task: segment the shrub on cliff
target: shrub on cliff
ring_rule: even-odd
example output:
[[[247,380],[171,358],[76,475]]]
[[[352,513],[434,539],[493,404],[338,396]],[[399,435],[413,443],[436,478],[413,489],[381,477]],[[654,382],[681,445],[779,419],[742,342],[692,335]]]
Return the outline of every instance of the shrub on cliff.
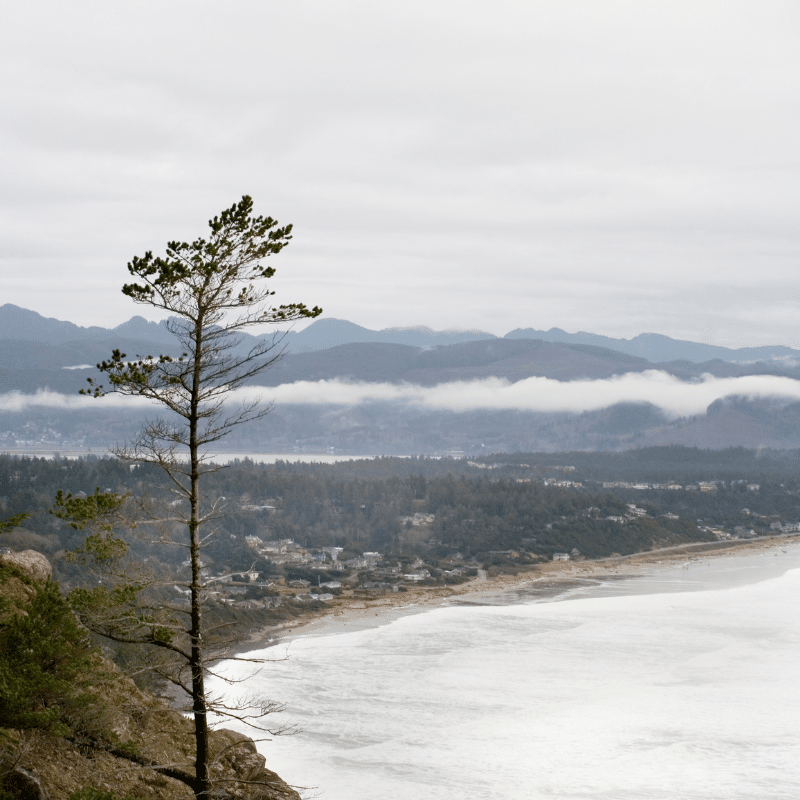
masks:
[[[90,659],[92,652],[87,631],[79,625],[55,583],[49,582],[37,586],[25,613],[15,614],[0,630],[0,727],[23,729],[28,728],[44,728],[56,733],[70,733],[70,721],[94,699],[82,686],[82,680],[90,671]]]

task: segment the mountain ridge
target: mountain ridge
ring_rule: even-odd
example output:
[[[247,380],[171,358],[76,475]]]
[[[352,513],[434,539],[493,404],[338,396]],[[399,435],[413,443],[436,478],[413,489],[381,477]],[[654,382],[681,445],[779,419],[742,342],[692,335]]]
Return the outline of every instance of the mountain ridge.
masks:
[[[773,361],[796,360],[800,357],[800,351],[784,345],[773,345],[752,347],[734,348],[676,339],[657,333],[643,333],[629,339],[608,337],[583,331],[571,334],[559,328],[552,328],[546,331],[527,328],[514,330],[506,334],[504,338],[532,338],[569,343],[594,344],[645,358],[655,363],[665,361],[688,360],[696,362],[718,359],[735,363],[751,363],[759,361]]]
[[[534,339],[565,344],[591,345],[646,359],[654,364],[684,360],[698,364],[716,359],[730,363],[777,362],[790,367],[800,364],[800,350],[781,345],[734,348],[676,339],[657,333],[643,333],[629,339],[615,338],[583,331],[572,333],[554,327],[546,331],[533,328],[517,328],[500,337],[481,330],[435,330],[427,326],[390,327],[379,330],[373,330],[345,320],[329,317],[316,320],[301,331],[277,331],[273,334],[243,335],[245,346],[251,346],[258,341],[271,339],[291,353],[303,353],[330,349],[341,345],[359,343],[387,343],[429,348],[485,340]],[[104,328],[96,326],[82,327],[71,322],[44,317],[36,312],[7,303],[0,307],[0,340],[34,341],[60,345],[76,341],[90,341],[115,342],[121,339],[143,348],[145,344],[177,347],[175,339],[167,328],[165,321],[154,322],[137,315],[113,328]]]

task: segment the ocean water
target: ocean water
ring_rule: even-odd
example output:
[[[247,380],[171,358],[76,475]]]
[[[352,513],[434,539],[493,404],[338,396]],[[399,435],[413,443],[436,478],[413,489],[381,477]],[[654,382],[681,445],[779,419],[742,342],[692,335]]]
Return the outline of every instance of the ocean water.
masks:
[[[264,665],[257,673],[251,665],[228,662],[227,673],[244,681],[224,692],[267,695],[287,706],[268,723],[297,725],[299,733],[258,743],[269,767],[295,786],[315,787],[308,795],[329,800],[462,800],[505,799],[714,800],[797,799],[800,792],[800,545],[754,555],[698,561],[653,577],[598,585],[554,601],[443,608],[400,618],[385,626],[347,633],[300,638],[253,655],[287,659]]]

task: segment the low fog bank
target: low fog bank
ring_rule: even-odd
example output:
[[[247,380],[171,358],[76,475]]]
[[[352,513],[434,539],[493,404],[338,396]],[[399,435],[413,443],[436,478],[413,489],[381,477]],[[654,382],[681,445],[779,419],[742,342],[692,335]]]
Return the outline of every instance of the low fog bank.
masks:
[[[708,381],[695,385],[678,385],[662,378],[642,385],[625,377],[615,381],[589,381],[546,387],[538,398],[530,395],[541,381],[525,381],[526,387],[495,381],[430,388],[322,382],[263,390],[263,400],[277,399],[274,409],[263,419],[235,429],[223,442],[225,452],[316,453],[409,455],[422,454],[586,450],[619,450],[648,445],[681,444],[710,448],[734,446],[784,448],[800,447],[800,403],[784,390],[779,396],[766,380],[747,395],[716,397],[725,381]],[[0,395],[0,451],[15,452],[91,448],[96,452],[132,439],[145,421],[161,412],[143,401],[118,396],[96,400],[42,392],[35,395]],[[640,400],[616,402],[614,389],[632,386],[642,389],[641,398],[661,387],[660,404]],[[558,390],[563,390],[564,405],[576,410],[557,408]],[[680,415],[669,409],[686,408],[700,412]],[[239,400],[251,398],[255,391],[240,392]],[[700,400],[715,398],[703,408]]]
[[[621,403],[652,405],[671,419],[703,413],[713,402],[729,397],[800,401],[800,380],[776,375],[753,375],[723,378],[706,375],[697,380],[685,381],[659,369],[618,375],[603,379],[561,381],[544,377],[531,377],[513,382],[502,378],[446,382],[431,386],[401,383],[351,381],[340,379],[297,382],[270,387],[247,387],[233,393],[230,402],[246,402],[259,398],[279,406],[295,404],[356,407],[363,404],[386,403],[415,407],[420,410],[464,412],[486,410],[576,414],[606,409]],[[109,395],[99,399],[44,390],[29,394],[16,391],[0,395],[0,412],[23,412],[34,409],[107,411],[105,410],[143,408],[151,405],[143,399]]]
[[[604,409],[622,403],[651,404],[672,418],[702,413],[715,401],[732,396],[754,399],[769,398],[800,400],[800,381],[783,376],[757,375],[729,378],[718,378],[708,375],[694,382],[683,381],[664,371],[649,370],[641,373],[630,373],[605,379],[561,381],[543,377],[532,377],[514,382],[498,378],[442,383],[435,386],[404,384],[349,382],[340,380],[306,381],[282,385],[266,390],[248,389],[241,392],[248,399],[268,391],[277,404],[315,404],[356,406],[362,403],[379,401],[412,404],[424,409],[461,412],[486,409],[554,413],[579,413]]]

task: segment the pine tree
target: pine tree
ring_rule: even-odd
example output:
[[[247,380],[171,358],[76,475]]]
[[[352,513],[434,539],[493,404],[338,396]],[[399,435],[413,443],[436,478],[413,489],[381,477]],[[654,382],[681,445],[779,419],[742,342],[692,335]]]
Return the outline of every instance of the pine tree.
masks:
[[[104,633],[122,641],[143,642],[166,650],[186,663],[188,679],[174,678],[191,696],[196,745],[194,792],[198,798],[209,798],[212,786],[209,771],[209,701],[205,684],[207,669],[207,632],[203,614],[203,597],[207,587],[201,558],[207,526],[221,513],[217,503],[208,503],[202,494],[203,476],[217,467],[207,461],[205,450],[237,426],[263,417],[271,409],[257,401],[245,400],[236,404],[234,395],[281,357],[281,347],[271,338],[256,338],[250,346],[242,335],[255,326],[317,317],[322,309],[298,303],[274,306],[269,301],[274,294],[265,283],[276,271],[264,261],[280,252],[291,240],[292,225],[280,227],[272,218],[252,215],[252,198],[247,196],[209,221],[210,235],[191,242],[168,242],[165,257],[155,257],[151,250],[127,264],[134,281],[123,286],[122,292],[136,302],[173,314],[166,324],[180,345],[181,355],[138,356],[131,361],[117,349],[97,368],[108,377],[107,387],[91,379],[85,393],[99,397],[111,392],[145,398],[160,406],[165,415],[148,422],[133,443],[113,451],[124,460],[154,464],[164,470],[180,503],[176,506],[188,555],[190,576],[187,582],[190,604],[185,626],[180,623],[182,612],[170,613],[167,618],[135,612],[107,615]],[[118,587],[102,601],[98,595],[83,594],[84,618],[101,629],[99,609],[106,601],[108,609],[117,608],[139,587]],[[107,557],[114,537],[109,534],[93,541]]]

